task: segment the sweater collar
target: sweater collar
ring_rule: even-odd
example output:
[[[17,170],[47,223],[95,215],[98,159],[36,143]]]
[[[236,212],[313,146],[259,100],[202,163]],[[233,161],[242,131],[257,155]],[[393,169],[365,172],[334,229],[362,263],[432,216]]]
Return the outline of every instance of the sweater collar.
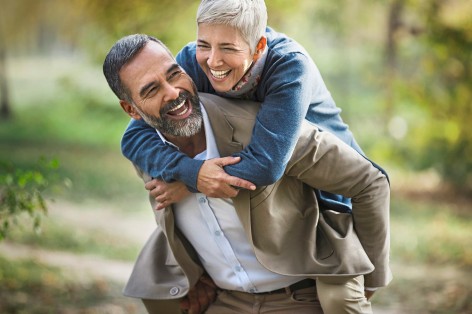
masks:
[[[218,93],[220,96],[234,98],[249,99],[253,99],[254,94],[261,79],[262,74],[266,60],[268,52],[267,45],[261,56],[248,70],[237,84],[230,90],[226,92]]]

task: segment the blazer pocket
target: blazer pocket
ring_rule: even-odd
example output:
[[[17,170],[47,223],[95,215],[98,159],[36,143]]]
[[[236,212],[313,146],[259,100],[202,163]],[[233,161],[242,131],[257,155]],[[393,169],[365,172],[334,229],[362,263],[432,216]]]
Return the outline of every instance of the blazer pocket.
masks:
[[[331,210],[322,210],[320,214],[324,220],[325,224],[325,232],[330,233],[335,233],[337,238],[345,238],[350,233],[354,232],[353,227],[353,219],[352,214],[348,213],[344,213],[338,212]]]
[[[353,218],[351,214],[335,212],[336,211],[327,210],[320,213],[319,227],[325,237],[325,240],[329,242],[330,246],[334,251],[337,258],[340,271],[340,273],[365,273],[369,271],[372,271],[373,267],[354,229]],[[355,271],[352,269],[358,269]]]

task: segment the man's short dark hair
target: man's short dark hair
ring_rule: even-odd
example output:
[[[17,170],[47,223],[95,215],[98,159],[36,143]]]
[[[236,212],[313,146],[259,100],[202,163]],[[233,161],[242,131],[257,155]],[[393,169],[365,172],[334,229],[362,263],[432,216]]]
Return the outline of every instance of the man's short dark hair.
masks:
[[[121,100],[132,102],[131,96],[129,90],[123,85],[119,75],[120,69],[134,58],[148,42],[153,41],[164,47],[171,57],[174,58],[172,54],[164,44],[159,40],[151,36],[143,34],[132,34],[134,35],[129,35],[122,38],[115,43],[106,56],[103,66],[103,72],[110,87],[117,97]]]

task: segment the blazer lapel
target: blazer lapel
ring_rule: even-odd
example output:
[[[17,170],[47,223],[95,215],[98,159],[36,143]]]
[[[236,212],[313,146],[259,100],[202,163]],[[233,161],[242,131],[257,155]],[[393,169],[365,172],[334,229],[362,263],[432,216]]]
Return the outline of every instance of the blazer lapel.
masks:
[[[220,156],[225,157],[241,151],[250,141],[257,114],[261,104],[252,101],[242,100],[229,100],[210,94],[200,93],[199,95],[202,103],[209,117]],[[251,191],[241,190],[233,200],[236,210],[248,238],[252,243],[251,230],[250,201]]]
[[[213,98],[207,97],[203,94],[201,94],[200,97],[208,115],[215,137],[216,144],[219,152],[220,156],[224,157],[229,156],[233,154],[242,150],[243,148],[242,144],[233,140],[234,129],[222,111],[218,107],[218,105]]]
[[[260,107],[260,104],[252,101],[232,99],[230,100],[209,94],[201,93],[199,95],[201,102],[205,108],[209,118],[214,133],[217,146],[221,157],[229,156],[240,151],[249,144],[256,119],[257,113]]]

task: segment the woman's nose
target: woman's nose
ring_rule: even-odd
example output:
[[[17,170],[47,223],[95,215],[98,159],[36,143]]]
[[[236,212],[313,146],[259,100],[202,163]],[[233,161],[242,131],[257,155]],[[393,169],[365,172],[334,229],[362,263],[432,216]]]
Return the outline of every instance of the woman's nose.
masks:
[[[216,49],[211,49],[210,53],[209,51],[209,56],[207,60],[208,67],[215,68],[219,66],[223,63],[221,53]]]

